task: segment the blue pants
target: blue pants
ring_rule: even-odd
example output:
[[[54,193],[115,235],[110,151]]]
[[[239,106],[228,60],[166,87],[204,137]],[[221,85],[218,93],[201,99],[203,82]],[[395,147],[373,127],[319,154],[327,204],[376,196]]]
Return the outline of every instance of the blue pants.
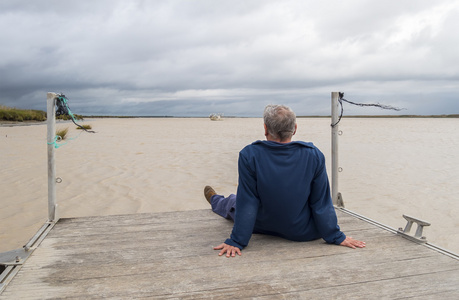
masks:
[[[234,221],[235,217],[236,201],[236,196],[235,194],[231,194],[227,197],[221,196],[223,195],[216,195],[218,194],[211,196],[211,203],[212,211],[221,216],[227,219],[232,220]]]

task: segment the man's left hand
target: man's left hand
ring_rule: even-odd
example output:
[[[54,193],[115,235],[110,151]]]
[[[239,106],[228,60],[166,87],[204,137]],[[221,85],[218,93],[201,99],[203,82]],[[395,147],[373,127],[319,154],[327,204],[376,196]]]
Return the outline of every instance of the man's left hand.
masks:
[[[219,254],[219,256],[221,256],[226,253],[226,257],[235,257],[237,253],[240,257],[241,255],[241,250],[237,247],[231,246],[227,244],[223,243],[218,246],[213,248],[215,250],[221,250]]]
[[[365,242],[353,239],[352,237],[346,237],[346,239],[339,245],[349,247],[354,249],[357,248],[362,248],[366,246]]]

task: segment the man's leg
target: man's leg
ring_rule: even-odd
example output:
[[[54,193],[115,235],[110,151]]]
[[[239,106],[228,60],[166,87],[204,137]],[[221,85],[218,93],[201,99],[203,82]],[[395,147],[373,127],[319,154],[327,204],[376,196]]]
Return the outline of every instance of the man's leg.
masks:
[[[235,211],[236,207],[236,195],[232,194],[227,197],[222,196],[217,194],[210,186],[206,186],[204,190],[204,194],[207,200],[211,205],[212,211],[221,216],[227,219],[234,220]]]
[[[212,211],[221,216],[227,219],[233,220],[233,222],[235,217],[236,201],[236,196],[235,194],[231,194],[227,197],[220,195],[217,194],[211,197],[211,201]]]

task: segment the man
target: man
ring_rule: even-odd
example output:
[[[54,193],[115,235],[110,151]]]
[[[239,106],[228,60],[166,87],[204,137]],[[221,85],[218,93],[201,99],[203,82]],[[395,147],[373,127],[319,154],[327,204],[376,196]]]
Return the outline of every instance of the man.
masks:
[[[212,206],[212,210],[223,217],[234,220],[234,225],[230,238],[213,249],[220,250],[219,255],[230,257],[241,255],[241,250],[248,245],[252,233],[257,233],[273,235],[296,241],[308,241],[322,238],[328,243],[350,247],[355,249],[365,247],[365,243],[345,236],[340,230],[332,203],[324,156],[312,143],[291,140],[297,129],[296,118],[294,113],[289,107],[277,105],[268,105],[264,111],[264,125],[266,141],[257,141],[240,151],[238,164],[239,180],[237,192],[237,197],[233,194],[226,198],[216,194],[212,187],[206,186],[204,192],[206,198]]]

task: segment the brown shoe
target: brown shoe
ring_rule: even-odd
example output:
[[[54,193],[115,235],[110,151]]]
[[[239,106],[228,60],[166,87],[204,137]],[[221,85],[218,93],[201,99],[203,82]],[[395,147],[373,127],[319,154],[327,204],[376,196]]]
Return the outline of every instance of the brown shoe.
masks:
[[[204,195],[206,199],[209,203],[210,205],[211,201],[211,197],[216,194],[215,190],[211,187],[210,186],[206,186],[204,189]]]

